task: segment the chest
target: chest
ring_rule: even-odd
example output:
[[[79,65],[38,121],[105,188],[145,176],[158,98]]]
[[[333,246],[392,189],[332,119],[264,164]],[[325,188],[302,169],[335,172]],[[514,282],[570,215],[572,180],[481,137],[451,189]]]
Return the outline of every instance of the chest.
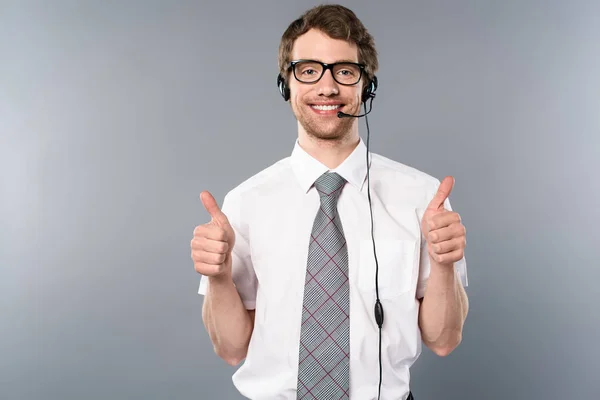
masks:
[[[375,273],[377,268],[379,279],[380,298],[389,298],[409,292],[415,286],[419,266],[420,226],[415,209],[405,204],[384,202],[378,195],[372,195],[371,202],[373,215],[375,251],[371,234],[371,210],[366,196],[348,191],[341,196],[337,205],[338,214],[343,225],[348,254],[348,272],[351,286],[355,292],[370,297],[375,289]],[[252,264],[259,283],[259,288],[267,297],[282,299],[301,295],[306,274],[306,266],[314,220],[320,206],[319,199],[315,192],[314,196],[303,194],[295,196],[286,195],[275,195],[253,206],[249,229],[249,240]]]

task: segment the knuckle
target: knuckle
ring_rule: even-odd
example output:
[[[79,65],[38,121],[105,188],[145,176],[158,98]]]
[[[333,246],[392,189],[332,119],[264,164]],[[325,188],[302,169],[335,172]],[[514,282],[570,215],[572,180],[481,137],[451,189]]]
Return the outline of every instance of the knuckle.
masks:
[[[221,243],[220,248],[220,252],[225,253],[229,250],[229,244],[226,242],[219,242]]]
[[[197,237],[192,240],[191,245],[192,249],[198,250],[201,249],[202,246],[202,242],[201,238]]]
[[[202,258],[201,255],[202,253],[196,249],[193,249],[191,255],[194,262],[201,262]]]
[[[207,227],[203,225],[198,225],[194,230],[194,237],[199,238],[205,236],[207,231]]]
[[[206,272],[204,267],[203,269],[203,264],[197,263],[195,263],[194,266],[195,271],[200,274],[205,274]]]
[[[196,264],[195,265],[195,271],[200,274],[204,275],[209,276],[213,275],[214,273],[212,269],[208,264],[204,263],[198,263]]]

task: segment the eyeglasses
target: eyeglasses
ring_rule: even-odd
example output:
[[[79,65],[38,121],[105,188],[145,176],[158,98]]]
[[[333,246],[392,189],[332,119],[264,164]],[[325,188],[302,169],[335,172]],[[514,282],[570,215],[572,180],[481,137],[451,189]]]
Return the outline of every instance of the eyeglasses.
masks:
[[[303,83],[315,83],[319,81],[327,69],[331,70],[333,78],[339,84],[348,86],[357,84],[361,79],[365,66],[361,64],[352,62],[338,62],[329,64],[313,60],[296,60],[291,62],[288,70],[292,68],[295,79]]]

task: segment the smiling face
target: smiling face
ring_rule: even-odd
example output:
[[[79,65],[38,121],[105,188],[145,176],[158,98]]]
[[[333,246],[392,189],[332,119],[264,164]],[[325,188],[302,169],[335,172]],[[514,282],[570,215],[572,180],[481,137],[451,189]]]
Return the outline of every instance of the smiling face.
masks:
[[[317,83],[301,83],[294,78],[293,72],[289,73],[287,80],[291,95],[290,100],[292,109],[298,121],[300,133],[321,140],[336,140],[345,139],[358,135],[356,118],[341,118],[337,116],[338,110],[348,114],[360,114],[361,97],[364,75],[357,84],[350,86],[342,85],[333,79],[332,70],[327,70]],[[355,44],[342,40],[333,39],[319,30],[312,29],[296,39],[291,56],[292,60],[306,59],[330,63],[345,61],[358,62],[358,50]],[[309,70],[307,74],[313,73]]]

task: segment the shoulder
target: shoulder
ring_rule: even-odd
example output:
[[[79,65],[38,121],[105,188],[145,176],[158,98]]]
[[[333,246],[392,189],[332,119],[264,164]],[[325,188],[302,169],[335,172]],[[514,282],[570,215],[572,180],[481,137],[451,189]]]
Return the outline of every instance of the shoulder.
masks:
[[[388,187],[392,187],[396,189],[402,188],[416,194],[420,194],[427,197],[435,193],[440,183],[439,179],[424,171],[420,170],[413,166],[408,165],[377,153],[372,153],[372,157],[371,170],[375,176],[373,180],[376,180],[382,188]]]
[[[275,162],[258,172],[250,176],[231,189],[226,193],[224,202],[230,204],[238,204],[242,202],[246,202],[258,194],[265,195],[268,191],[278,187],[281,182],[289,178],[291,172],[290,157],[288,156]]]

